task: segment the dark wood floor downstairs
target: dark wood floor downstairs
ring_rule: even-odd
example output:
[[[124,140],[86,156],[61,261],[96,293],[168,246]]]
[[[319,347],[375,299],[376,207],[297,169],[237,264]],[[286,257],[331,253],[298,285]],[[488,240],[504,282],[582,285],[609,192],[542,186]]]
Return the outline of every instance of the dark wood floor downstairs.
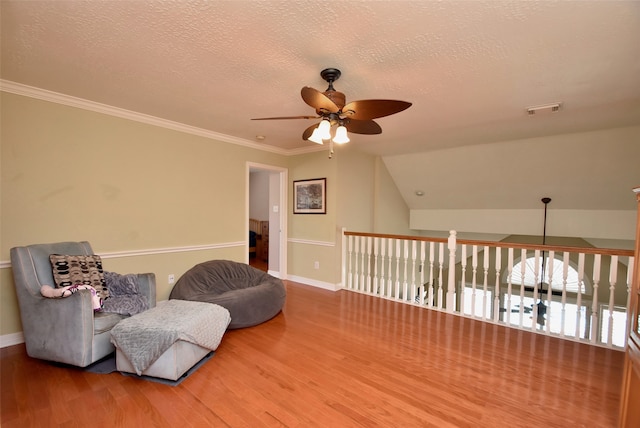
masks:
[[[176,388],[115,373],[102,375],[57,366],[27,357],[22,344],[1,349],[1,427],[72,427],[490,427],[612,427],[616,425],[624,353],[538,335],[346,291],[332,292],[286,281],[288,298],[281,314],[259,326],[227,332],[214,356]]]
[[[249,261],[249,265],[256,268],[257,269],[267,272],[268,270],[268,262],[254,255],[255,256],[250,256]]]

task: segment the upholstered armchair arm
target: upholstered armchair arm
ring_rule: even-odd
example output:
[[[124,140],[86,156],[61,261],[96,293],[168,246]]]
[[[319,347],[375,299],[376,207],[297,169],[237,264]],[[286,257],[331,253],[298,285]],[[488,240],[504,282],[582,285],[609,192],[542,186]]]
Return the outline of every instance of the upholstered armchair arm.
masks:
[[[33,296],[27,301],[23,301],[21,307],[21,316],[25,338],[27,353],[31,357],[67,363],[75,362],[80,366],[84,366],[92,362],[92,353],[93,327],[94,317],[91,292],[87,290],[81,290],[68,297],[64,298],[45,298],[41,296]]]
[[[142,273],[137,275],[138,287],[141,294],[145,296],[148,300],[149,308],[152,308],[156,306],[156,294],[155,273]]]

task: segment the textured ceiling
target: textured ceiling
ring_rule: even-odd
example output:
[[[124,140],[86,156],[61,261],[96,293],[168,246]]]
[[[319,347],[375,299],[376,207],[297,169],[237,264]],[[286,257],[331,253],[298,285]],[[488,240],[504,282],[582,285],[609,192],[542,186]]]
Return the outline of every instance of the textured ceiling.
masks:
[[[373,136],[351,135],[353,147],[382,156],[533,137],[640,124],[640,2],[431,1],[303,1],[1,1],[2,79],[141,113],[292,152],[318,147],[300,138],[312,120],[250,121],[252,117],[310,115],[314,111],[301,100],[300,89],[307,85],[323,91],[327,86],[318,73],[326,67],[338,67],[343,75],[334,85],[351,100],[380,98],[410,101],[414,105],[404,112],[377,120],[384,132]],[[541,122],[526,116],[526,107],[562,101],[562,112]]]

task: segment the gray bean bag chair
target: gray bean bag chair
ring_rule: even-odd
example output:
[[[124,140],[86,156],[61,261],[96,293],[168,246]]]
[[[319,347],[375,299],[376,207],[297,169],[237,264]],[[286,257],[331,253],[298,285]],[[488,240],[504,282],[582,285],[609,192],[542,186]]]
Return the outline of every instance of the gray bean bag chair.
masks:
[[[253,326],[264,322],[272,318],[280,312],[285,302],[286,292],[283,282],[279,279],[246,264],[225,260],[213,260],[198,264],[183,274],[176,283],[168,299],[176,299],[207,302],[217,304],[229,310],[231,317],[231,322],[227,328],[235,329]]]

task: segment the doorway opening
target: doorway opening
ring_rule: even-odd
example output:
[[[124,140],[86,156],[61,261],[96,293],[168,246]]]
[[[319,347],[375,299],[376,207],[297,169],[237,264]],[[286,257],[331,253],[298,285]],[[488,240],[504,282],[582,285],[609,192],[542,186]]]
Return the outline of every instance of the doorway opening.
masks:
[[[278,278],[286,279],[287,241],[286,227],[287,223],[287,190],[288,176],[287,169],[269,165],[247,162],[246,189],[246,209],[247,241],[246,262]],[[260,239],[255,239],[257,235]]]

